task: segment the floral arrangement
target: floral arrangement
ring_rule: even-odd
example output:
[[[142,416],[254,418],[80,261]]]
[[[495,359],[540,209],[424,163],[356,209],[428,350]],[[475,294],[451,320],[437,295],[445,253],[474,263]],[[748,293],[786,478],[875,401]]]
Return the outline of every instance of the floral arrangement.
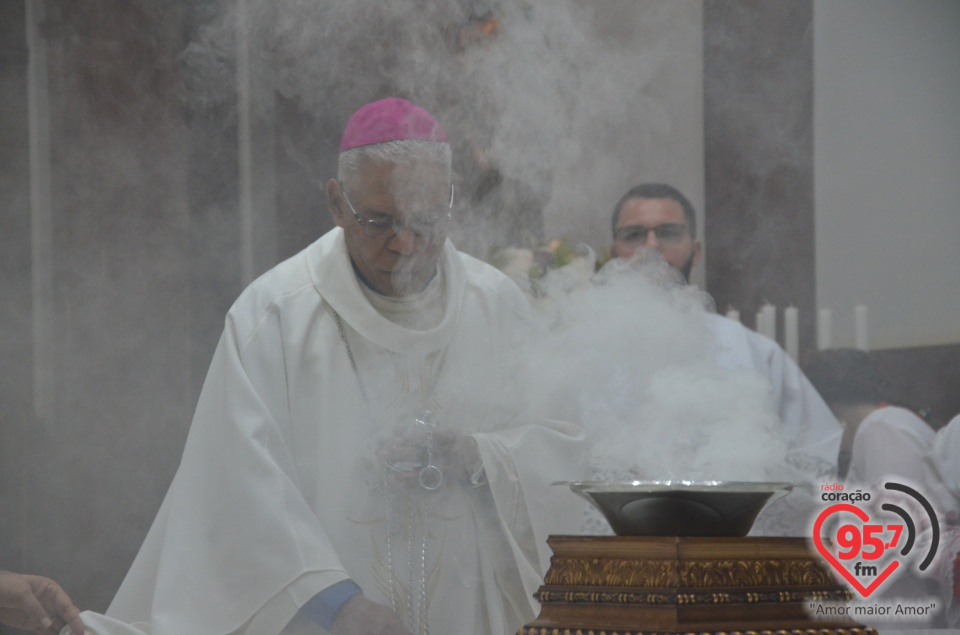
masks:
[[[608,251],[596,252],[586,245],[571,246],[568,242],[562,239],[554,239],[543,245],[527,247],[508,247],[492,250],[487,259],[488,263],[494,266],[522,284],[535,295],[539,295],[540,283],[551,274],[564,270],[571,273],[575,270],[588,277],[600,269],[610,258]]]

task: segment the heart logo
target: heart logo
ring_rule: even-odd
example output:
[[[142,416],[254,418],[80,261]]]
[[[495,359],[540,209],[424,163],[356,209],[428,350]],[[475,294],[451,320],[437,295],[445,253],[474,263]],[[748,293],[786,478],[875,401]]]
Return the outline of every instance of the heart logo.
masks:
[[[821,533],[821,528],[826,519],[834,513],[843,512],[854,513],[865,525],[869,520],[868,513],[853,505],[840,503],[833,505],[825,509],[817,518],[813,531],[813,537],[815,545],[820,554],[865,598],[878,588],[898,567],[900,563],[896,560],[891,561],[885,569],[877,575],[875,579],[866,587],[830,552],[822,542]]]

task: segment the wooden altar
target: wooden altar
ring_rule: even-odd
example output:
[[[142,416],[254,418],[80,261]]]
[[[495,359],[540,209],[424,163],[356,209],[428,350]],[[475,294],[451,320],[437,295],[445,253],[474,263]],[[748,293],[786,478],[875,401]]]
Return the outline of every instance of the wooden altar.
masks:
[[[654,634],[795,635],[876,635],[876,631],[842,617],[812,620],[807,613],[812,602],[843,601],[851,599],[850,593],[836,581],[830,570],[803,538],[706,538],[602,536],[550,536],[548,543],[553,551],[550,568],[537,596],[542,606],[539,618],[522,628],[519,635],[650,635]]]

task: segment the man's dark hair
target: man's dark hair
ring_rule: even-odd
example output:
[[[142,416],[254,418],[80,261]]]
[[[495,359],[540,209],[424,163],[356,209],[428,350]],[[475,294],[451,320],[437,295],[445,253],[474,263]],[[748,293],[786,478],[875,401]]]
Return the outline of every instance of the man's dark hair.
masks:
[[[646,183],[634,187],[621,197],[615,208],[612,218],[612,230],[615,238],[620,215],[623,207],[627,201],[635,198],[654,199],[672,199],[682,207],[691,238],[696,238],[696,216],[695,211],[691,203],[680,191],[668,184],[662,183]]]

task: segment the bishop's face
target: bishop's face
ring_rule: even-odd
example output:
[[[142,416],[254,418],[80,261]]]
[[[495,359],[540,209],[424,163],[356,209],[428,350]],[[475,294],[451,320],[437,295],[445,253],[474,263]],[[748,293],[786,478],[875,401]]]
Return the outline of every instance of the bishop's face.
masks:
[[[382,294],[397,297],[415,293],[425,288],[437,271],[437,263],[445,241],[451,191],[448,169],[444,163],[419,161],[397,163],[382,161],[370,161],[365,165],[357,182],[343,185],[332,179],[327,183],[327,195],[334,221],[343,231],[348,252],[356,269],[369,285]]]
[[[633,198],[624,203],[618,219],[614,242],[611,248],[611,256],[627,259],[632,257],[643,248],[650,248],[659,251],[669,264],[680,271],[688,282],[691,269],[699,262],[702,244],[690,235],[683,209],[679,203],[670,198]]]

